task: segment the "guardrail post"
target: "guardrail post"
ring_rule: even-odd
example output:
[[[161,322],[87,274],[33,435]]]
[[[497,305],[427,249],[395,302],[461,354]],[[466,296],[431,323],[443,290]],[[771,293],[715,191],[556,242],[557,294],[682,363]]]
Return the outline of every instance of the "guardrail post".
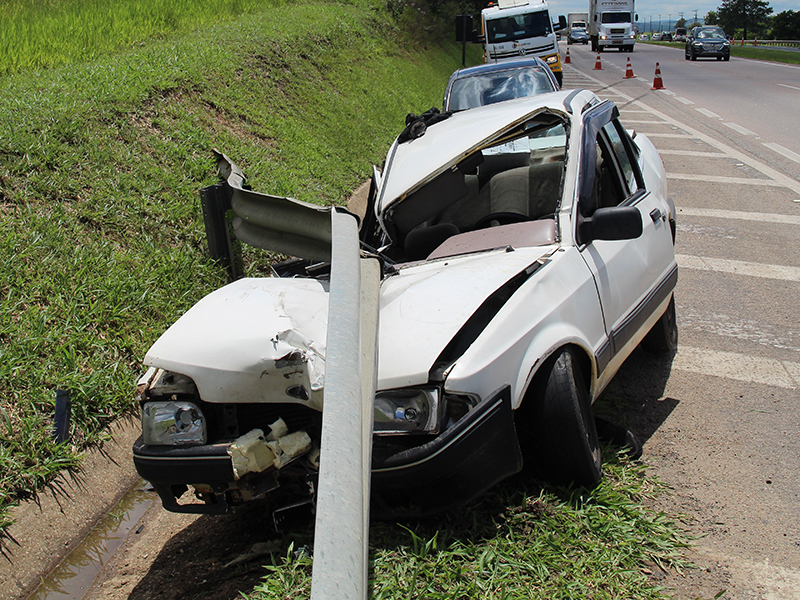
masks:
[[[322,435],[317,498],[311,600],[354,600],[367,598],[369,516],[373,403],[376,381],[378,306],[380,266],[376,259],[359,259],[358,233],[355,217],[335,210],[331,214],[332,251]]]

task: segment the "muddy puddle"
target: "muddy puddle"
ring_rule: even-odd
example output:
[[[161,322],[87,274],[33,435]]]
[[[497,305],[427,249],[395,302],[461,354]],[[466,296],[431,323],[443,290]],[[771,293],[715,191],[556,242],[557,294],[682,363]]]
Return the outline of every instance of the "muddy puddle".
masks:
[[[137,530],[138,522],[156,498],[156,494],[144,480],[138,480],[114,507],[98,523],[87,536],[44,580],[28,600],[80,600],[88,592],[101,569],[125,540],[128,535]]]

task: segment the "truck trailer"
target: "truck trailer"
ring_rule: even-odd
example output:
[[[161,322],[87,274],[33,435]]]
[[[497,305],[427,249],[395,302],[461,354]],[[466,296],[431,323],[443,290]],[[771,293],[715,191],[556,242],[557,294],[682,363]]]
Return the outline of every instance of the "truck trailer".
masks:
[[[590,39],[592,51],[601,52],[608,48],[618,48],[622,51],[632,52],[636,41],[636,32],[633,24],[637,19],[634,9],[634,0],[590,0],[589,25],[588,31]]]
[[[583,29],[588,31],[588,13],[568,13],[567,18],[567,30],[570,31],[575,28]]]

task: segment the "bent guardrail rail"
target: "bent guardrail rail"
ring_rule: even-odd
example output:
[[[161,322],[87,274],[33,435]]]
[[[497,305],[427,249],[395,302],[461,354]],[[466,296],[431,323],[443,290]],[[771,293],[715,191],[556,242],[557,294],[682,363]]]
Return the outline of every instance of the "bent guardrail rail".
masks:
[[[245,243],[272,251],[313,260],[330,261],[331,265],[323,418],[315,529],[311,600],[353,600],[367,597],[368,545],[373,409],[377,370],[378,305],[381,270],[378,260],[360,257],[357,217],[341,208],[317,206],[292,199],[272,196],[251,191],[242,172],[226,155],[215,152],[222,183],[200,190],[210,254],[226,265],[232,280],[240,276],[229,233],[228,210],[235,215],[231,224],[235,236]]]

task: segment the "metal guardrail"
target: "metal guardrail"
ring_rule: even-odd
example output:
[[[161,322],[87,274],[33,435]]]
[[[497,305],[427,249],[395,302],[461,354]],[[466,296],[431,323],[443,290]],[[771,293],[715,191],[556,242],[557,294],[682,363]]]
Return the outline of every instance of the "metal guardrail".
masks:
[[[377,376],[378,313],[381,266],[376,259],[361,259],[360,254],[357,217],[341,208],[316,206],[288,198],[275,197],[250,190],[241,170],[225,155],[215,152],[219,173],[225,182],[200,190],[210,253],[227,266],[232,280],[239,275],[230,237],[227,214],[232,209],[235,216],[232,222],[233,234],[245,243],[277,252],[331,263],[323,418],[317,498],[311,600],[357,600],[367,598],[369,516],[374,396]]]
[[[373,400],[376,384],[377,333],[380,266],[376,259],[359,259],[357,227],[351,216],[333,211],[331,215],[332,231],[332,261],[321,451],[317,497],[311,600],[352,600],[367,598],[368,546]]]
[[[742,39],[733,39],[731,41],[732,45],[741,46],[769,47],[773,46],[782,47],[787,47],[800,48],[800,40],[764,40],[752,39],[748,40]]]

